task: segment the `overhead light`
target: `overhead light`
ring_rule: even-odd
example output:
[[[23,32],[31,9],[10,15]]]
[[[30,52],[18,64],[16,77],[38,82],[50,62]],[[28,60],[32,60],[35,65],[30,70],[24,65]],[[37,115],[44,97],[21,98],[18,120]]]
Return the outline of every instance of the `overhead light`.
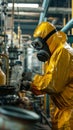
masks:
[[[34,8],[38,8],[39,6],[39,4],[35,4],[31,3],[33,4],[20,3],[16,4],[18,3],[14,3],[14,8],[15,7],[24,7],[28,8],[26,7]],[[8,3],[8,7],[12,7],[13,5],[12,3]]]

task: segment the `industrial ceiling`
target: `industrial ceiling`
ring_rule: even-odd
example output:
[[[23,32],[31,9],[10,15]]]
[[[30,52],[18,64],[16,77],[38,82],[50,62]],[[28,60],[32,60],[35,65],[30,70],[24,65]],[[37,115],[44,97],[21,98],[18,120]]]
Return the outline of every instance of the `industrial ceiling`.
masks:
[[[34,30],[39,23],[43,21],[48,21],[54,24],[57,28],[59,30],[64,26],[64,22],[63,19],[65,18],[67,23],[71,18],[72,14],[72,9],[71,4],[72,6],[71,0],[3,0],[8,3],[7,4],[6,16],[4,20],[5,22],[7,18],[7,29],[10,29],[8,28],[13,27],[13,29],[17,34],[18,28],[19,25],[21,30],[21,31],[23,35],[28,35],[32,36],[34,31]],[[0,17],[1,32],[2,30],[2,28],[4,23],[2,17],[2,15]],[[32,4],[32,7],[27,6],[26,4]],[[8,5],[12,3],[12,6]],[[10,20],[11,16],[12,18],[10,22]],[[2,8],[1,6],[0,10]],[[0,5],[2,6],[1,3]],[[21,6],[24,5],[26,6]],[[36,6],[37,4],[37,8]],[[0,12],[2,13],[2,11]]]

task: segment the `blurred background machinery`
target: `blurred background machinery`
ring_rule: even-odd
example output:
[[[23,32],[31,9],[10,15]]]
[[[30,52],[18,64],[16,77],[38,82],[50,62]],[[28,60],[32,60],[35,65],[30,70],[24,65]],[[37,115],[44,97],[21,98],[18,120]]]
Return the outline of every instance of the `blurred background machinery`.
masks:
[[[68,36],[71,42],[72,42],[72,31],[73,21],[71,20],[73,17],[73,0],[60,0],[62,1],[55,0],[57,1],[51,0],[13,0],[1,0],[0,3],[0,35],[1,33],[0,42],[0,51],[8,54],[9,56],[9,60],[11,68],[12,67],[17,59],[22,61],[23,62],[22,64],[24,68],[24,71],[31,69],[31,70],[33,69],[34,70],[32,66],[32,61],[33,63],[35,68],[41,70],[40,69],[41,64],[40,62],[38,67],[37,64],[36,67],[35,66],[36,62],[38,62],[36,58],[36,60],[35,59],[36,52],[33,49],[30,45],[31,44],[33,32],[37,25],[43,21],[48,21],[54,24],[58,30],[64,29],[62,30],[66,33],[67,33]],[[65,26],[70,20],[70,22],[65,28]],[[34,63],[32,60],[32,59],[36,61],[34,61]],[[31,54],[34,53],[35,52],[35,54]],[[69,43],[69,40],[68,41]]]

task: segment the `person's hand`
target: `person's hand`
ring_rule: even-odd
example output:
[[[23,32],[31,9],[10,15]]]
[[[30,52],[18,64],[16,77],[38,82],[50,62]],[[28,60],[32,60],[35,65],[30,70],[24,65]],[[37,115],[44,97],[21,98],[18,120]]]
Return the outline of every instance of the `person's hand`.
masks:
[[[31,82],[27,80],[25,82],[23,79],[22,85],[24,89],[28,91],[29,89],[30,91],[30,86]]]

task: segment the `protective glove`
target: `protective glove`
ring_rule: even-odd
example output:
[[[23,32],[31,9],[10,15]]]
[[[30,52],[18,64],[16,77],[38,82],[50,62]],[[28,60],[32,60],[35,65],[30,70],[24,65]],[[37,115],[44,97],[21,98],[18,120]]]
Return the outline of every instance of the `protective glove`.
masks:
[[[27,91],[30,90],[31,82],[32,81],[24,80],[23,79],[21,86],[20,87],[22,91],[23,89]]]

